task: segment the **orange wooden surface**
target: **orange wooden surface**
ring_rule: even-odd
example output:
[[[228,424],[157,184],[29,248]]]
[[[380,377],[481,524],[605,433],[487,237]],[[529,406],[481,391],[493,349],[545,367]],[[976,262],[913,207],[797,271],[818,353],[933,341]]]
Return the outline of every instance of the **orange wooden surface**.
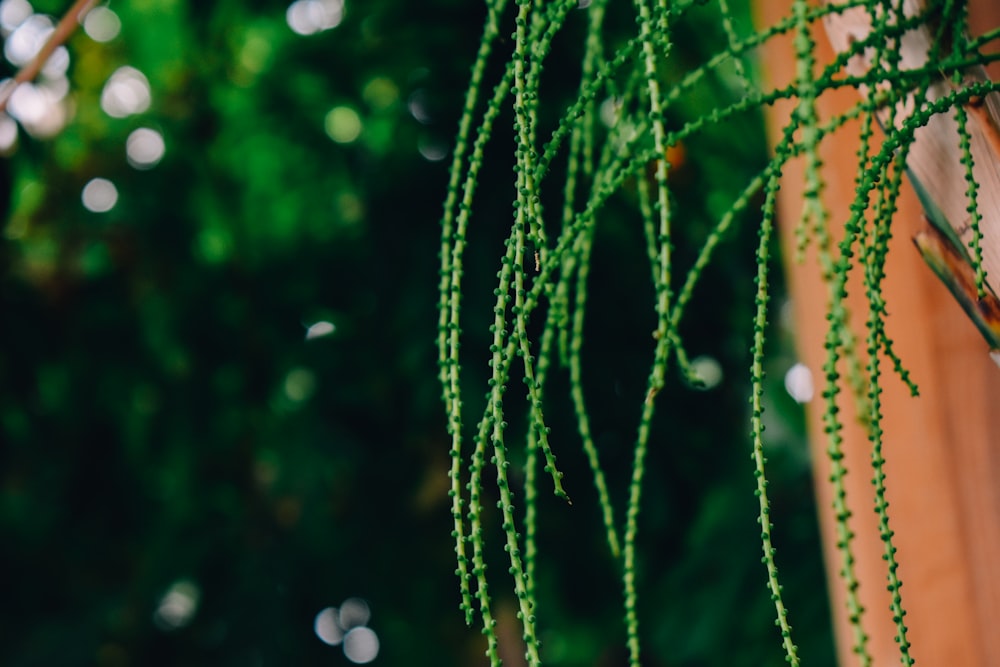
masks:
[[[922,393],[913,399],[904,385],[889,372],[884,375],[885,451],[890,520],[895,536],[912,652],[919,666],[1000,666],[1000,391],[1000,370],[989,360],[985,343],[941,284],[921,260],[910,239],[921,224],[921,208],[908,190],[896,217],[884,288],[890,315],[886,328]],[[855,412],[849,401],[843,401],[847,479],[861,597],[866,610],[864,622],[876,666],[900,664],[886,586],[887,571],[875,516],[869,441],[853,420]],[[835,540],[826,438],[821,429],[822,401],[815,398],[808,406],[814,465],[831,591],[840,665],[859,664],[853,654]],[[801,359],[821,382],[827,289],[821,282],[813,251],[802,265],[787,261]],[[823,144],[827,203],[835,225],[846,220],[853,195],[858,127],[849,125]],[[791,231],[801,211],[802,179],[801,162],[787,170],[780,197],[781,232],[787,260],[795,255]],[[791,81],[795,65],[791,38],[773,41],[761,54],[773,85]],[[857,92],[846,90],[823,95],[818,104],[825,119],[857,102]],[[788,0],[759,0],[756,11],[760,26],[770,24],[791,11]],[[981,2],[973,17],[984,26],[1000,24],[1000,7],[994,2]],[[857,283],[848,299],[860,336],[867,306]],[[781,104],[767,118],[772,139],[786,122],[791,106]],[[822,64],[833,58],[821,33],[816,37],[824,47],[817,60]]]

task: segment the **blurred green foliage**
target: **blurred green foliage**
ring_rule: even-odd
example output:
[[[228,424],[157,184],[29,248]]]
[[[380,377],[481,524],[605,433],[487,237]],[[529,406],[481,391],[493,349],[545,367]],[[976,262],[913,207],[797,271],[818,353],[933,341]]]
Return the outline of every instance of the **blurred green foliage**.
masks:
[[[0,525],[4,537],[1,665],[52,666],[348,664],[341,651],[319,642],[312,629],[316,613],[355,594],[368,600],[382,645],[376,665],[482,665],[482,641],[458,613],[447,489],[448,446],[435,367],[438,226],[450,147],[484,10],[474,2],[347,1],[343,23],[331,30],[303,37],[288,29],[284,2],[137,0],[111,4],[123,23],[119,38],[99,45],[80,32],[70,41],[73,118],[61,134],[45,142],[22,135],[17,152],[0,162],[5,220],[0,248]],[[753,225],[742,226],[709,271],[684,335],[721,364],[725,380],[707,393],[670,385],[654,439],[641,533],[641,607],[648,665],[782,665],[782,654],[761,566],[747,431],[746,382],[752,297]],[[547,501],[542,519],[540,578],[543,654],[552,665],[623,665],[620,591],[601,546],[602,532],[585,462],[574,440],[568,400],[553,407],[554,439],[575,505]],[[614,497],[626,493],[631,439],[651,350],[648,288],[640,231],[627,221],[629,202],[618,201],[601,222],[593,268],[592,310],[606,315],[587,324],[588,400]],[[787,339],[774,350],[772,489],[779,558],[802,654],[809,664],[833,664],[810,476],[798,409],[779,386],[791,354]],[[747,118],[729,132],[688,146],[686,162],[676,175],[692,247],[677,247],[679,263],[690,262],[713,217],[762,160],[765,149],[759,118]],[[484,341],[499,241],[512,192],[482,192],[498,217],[481,219],[466,305],[485,322],[470,338]],[[118,119],[101,112],[100,93],[111,72],[127,64],[148,76],[154,100],[149,112]],[[677,63],[700,60],[725,42],[709,10],[679,36]],[[125,137],[139,126],[162,132],[167,152],[155,169],[135,170],[125,161]],[[156,621],[165,595],[180,583],[197,592],[197,609],[182,628]],[[96,176],[117,184],[119,203],[107,213],[90,213],[79,202],[82,186]],[[321,320],[336,326],[329,336],[306,340],[307,327]],[[550,68],[554,101],[571,91]],[[58,15],[66,2],[36,2],[36,10]],[[732,95],[732,88],[716,80],[704,94]],[[564,67],[573,72],[572,45]]]

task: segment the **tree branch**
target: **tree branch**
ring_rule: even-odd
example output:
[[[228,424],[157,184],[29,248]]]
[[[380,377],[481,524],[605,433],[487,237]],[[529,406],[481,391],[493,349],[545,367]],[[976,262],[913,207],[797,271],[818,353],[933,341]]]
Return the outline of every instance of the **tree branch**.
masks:
[[[76,0],[56,26],[49,38],[33,59],[19,71],[13,79],[4,84],[0,91],[0,112],[5,111],[11,96],[16,88],[23,83],[31,81],[36,77],[55,50],[68,40],[79,24],[81,19],[98,0]]]

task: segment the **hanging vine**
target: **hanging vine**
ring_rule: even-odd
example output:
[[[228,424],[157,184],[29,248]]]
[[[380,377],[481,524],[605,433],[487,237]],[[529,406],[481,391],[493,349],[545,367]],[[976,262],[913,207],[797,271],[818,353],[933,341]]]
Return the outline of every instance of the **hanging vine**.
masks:
[[[697,386],[699,379],[681,335],[681,324],[715,251],[737,225],[756,224],[758,233],[750,375],[750,452],[766,581],[787,662],[800,665],[778,569],[767,477],[764,369],[774,265],[775,199],[788,161],[804,159],[804,206],[795,234],[800,252],[813,243],[828,290],[826,352],[823,374],[824,421],[841,575],[855,650],[864,666],[872,662],[863,625],[859,595],[847,488],[839,401],[846,384],[869,436],[879,530],[883,542],[901,661],[912,664],[886,488],[882,439],[883,359],[915,394],[916,389],[885,331],[887,307],[882,291],[891,223],[916,131],[940,114],[951,114],[958,124],[972,241],[959,249],[974,273],[977,297],[992,293],[984,266],[976,181],[967,126],[967,109],[999,86],[964,76],[970,67],[989,61],[978,49],[993,36],[970,40],[963,30],[965,13],[952,2],[934,3],[919,13],[900,0],[851,0],[820,5],[794,0],[791,15],[773,25],[752,31],[734,19],[738,3],[720,2],[716,8],[722,36],[715,54],[696,66],[678,65],[675,35],[693,13],[706,11],[701,1],[636,0],[629,9],[598,0],[589,3],[490,0],[456,142],[442,224],[438,346],[441,380],[451,442],[451,499],[461,607],[470,625],[478,615],[491,664],[501,664],[491,590],[503,577],[487,577],[487,540],[499,539],[506,554],[507,587],[513,592],[528,665],[542,664],[535,566],[543,556],[536,537],[546,488],[568,504],[556,453],[571,446],[573,434],[552,431],[546,416],[550,378],[565,372],[579,438],[588,465],[610,559],[620,577],[624,626],[630,665],[641,665],[643,635],[639,612],[640,575],[637,554],[645,474],[654,421],[671,408],[662,393],[672,362],[682,379]],[[610,480],[589,424],[583,355],[585,319],[604,315],[590,312],[589,277],[597,227],[606,204],[616,197],[631,204],[634,218],[615,223],[636,226],[646,242],[655,326],[644,401],[639,406],[624,508],[614,506]],[[782,100],[795,107],[764,169],[744,185],[683,269],[674,253],[682,221],[676,216],[671,171],[681,145]],[[513,210],[497,267],[488,350],[463,350],[463,293],[467,262],[470,226],[477,223],[477,190],[487,187],[509,191]],[[854,200],[848,220],[832,220],[823,203],[822,143],[853,120],[861,120]],[[545,97],[542,73],[555,48],[567,33],[583,34],[579,86],[563,107]],[[767,89],[748,64],[754,49],[783,34],[792,36],[797,71],[791,85]],[[870,30],[823,67],[816,62],[816,34],[822,21],[862,10]],[[920,64],[902,63],[904,36],[920,29],[947,36],[946,45]],[[682,106],[703,84],[728,78],[739,83],[726,102],[691,115]],[[821,121],[815,106],[820,95],[843,86],[860,90],[855,106],[841,116]],[[471,414],[465,399],[473,394],[463,368],[486,357],[490,365],[482,414]],[[486,158],[499,160],[513,154],[511,181],[485,183],[481,176]],[[846,305],[848,277],[860,274],[868,311],[851,314]],[[606,35],[613,8],[616,17],[629,12],[633,33]],[[495,501],[501,531],[491,535],[483,515]],[[854,340],[851,317],[865,324],[863,342]],[[927,91],[943,78],[952,86],[934,98]],[[488,152],[487,146],[510,137],[514,147]],[[861,72],[848,66],[862,56],[870,65]],[[527,423],[511,429],[512,413]],[[577,481],[573,495],[586,493]]]

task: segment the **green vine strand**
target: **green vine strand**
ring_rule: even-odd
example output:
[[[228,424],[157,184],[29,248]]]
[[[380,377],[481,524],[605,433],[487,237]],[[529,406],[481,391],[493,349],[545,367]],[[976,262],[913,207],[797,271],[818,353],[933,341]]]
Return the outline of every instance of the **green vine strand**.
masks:
[[[964,172],[968,202],[965,210],[969,215],[969,225],[972,235],[968,245],[971,251],[975,274],[975,285],[978,299],[983,299],[986,294],[986,277],[983,265],[981,219],[981,215],[977,201],[979,187],[974,174],[974,160],[971,147],[971,136],[967,126],[968,115],[964,106],[959,105],[954,108],[959,137],[960,159]],[[964,41],[964,26],[967,19],[967,6],[962,2],[956,9],[956,15],[953,23],[951,39],[954,53],[961,53],[961,46]],[[957,73],[953,77],[955,85],[962,85],[962,76]]]
[[[498,630],[497,598],[514,603],[524,661],[534,667],[547,659],[543,628],[552,620],[539,580],[547,512],[570,512],[583,532],[590,523],[599,525],[607,548],[605,563],[620,582],[623,635],[631,667],[651,652],[641,614],[644,604],[679,604],[672,600],[640,601],[645,566],[641,520],[652,451],[683,445],[662,433],[673,407],[672,374],[696,387],[700,381],[682,332],[701,304],[699,290],[717,252],[742,227],[755,226],[757,234],[749,378],[749,451],[766,586],[782,651],[789,665],[806,661],[795,643],[778,567],[780,536],[768,491],[765,363],[774,293],[776,197],[791,160],[802,160],[804,200],[793,232],[798,253],[814,248],[828,297],[821,399],[829,473],[839,567],[853,646],[861,666],[874,663],[863,618],[885,610],[863,610],[858,577],[843,442],[843,398],[852,397],[870,442],[875,503],[900,662],[914,664],[886,491],[882,398],[888,368],[916,395],[917,390],[885,329],[890,307],[882,293],[889,242],[914,133],[938,113],[955,118],[971,234],[968,254],[980,299],[987,289],[968,110],[998,85],[969,80],[967,69],[999,58],[979,52],[1000,30],[972,39],[964,33],[965,3],[930,1],[922,14],[907,15],[901,0],[792,1],[790,14],[768,27],[747,24],[748,7],[737,0],[635,0],[631,3],[513,0],[489,0],[457,132],[441,223],[440,288],[437,338],[439,373],[450,441],[449,489],[460,609],[470,625],[479,617],[491,666],[510,650]],[[648,266],[648,321],[651,326],[644,396],[633,405],[635,420],[628,475],[611,475],[589,411],[589,362],[602,352],[587,345],[588,322],[609,316],[595,307],[593,267],[604,231],[634,231]],[[781,101],[794,109],[767,159],[740,182],[719,185],[730,203],[695,235],[687,195],[677,181],[687,149],[741,123],[757,123],[761,112]],[[823,142],[855,120],[860,131],[849,219],[833,220],[824,203]],[[818,63],[816,35],[826,17],[859,7],[868,13],[871,31],[827,63]],[[752,65],[755,51],[783,34],[793,39],[794,79],[782,87],[765,87]],[[491,238],[498,249],[490,313],[468,314],[466,272],[484,278],[479,246]],[[933,57],[925,66],[902,67],[903,34],[927,29],[936,36]],[[822,95],[844,87],[857,89],[856,104],[837,117],[821,118],[818,109]],[[585,461],[590,483],[564,478],[581,502],[570,507],[558,456]],[[701,42],[714,45],[703,54],[680,38],[694,26],[715,25]],[[865,298],[859,313],[848,312],[847,293],[851,275],[859,276]],[[867,73],[847,74],[846,64],[861,53],[873,64]],[[951,83],[943,95],[929,102],[928,90],[942,80]],[[578,77],[567,86],[567,62],[576,59]],[[512,203],[507,214],[486,203],[498,198]],[[488,362],[483,389],[474,386],[484,361]],[[565,408],[570,420],[552,419]]]

